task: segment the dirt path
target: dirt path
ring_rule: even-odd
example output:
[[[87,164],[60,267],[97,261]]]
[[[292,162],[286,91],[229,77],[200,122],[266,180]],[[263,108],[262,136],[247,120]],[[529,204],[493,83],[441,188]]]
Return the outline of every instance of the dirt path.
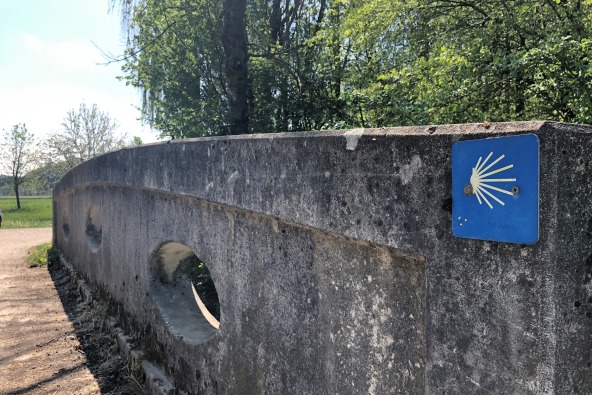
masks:
[[[51,240],[51,228],[39,229],[0,229],[0,394],[99,394],[100,390],[97,381],[87,366],[87,361],[76,334],[73,325],[65,311],[53,281],[46,267],[40,268],[29,268],[25,262],[28,251],[31,247]],[[65,276],[61,281],[69,281],[69,277]]]

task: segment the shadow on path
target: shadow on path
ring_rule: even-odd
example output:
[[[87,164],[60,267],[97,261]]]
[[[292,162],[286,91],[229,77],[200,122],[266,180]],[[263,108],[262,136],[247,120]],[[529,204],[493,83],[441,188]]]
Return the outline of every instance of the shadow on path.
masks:
[[[58,263],[54,263],[49,266],[49,272],[54,283],[65,312],[72,323],[81,348],[87,359],[87,366],[98,382],[102,394],[122,395],[129,394],[140,394],[144,391],[131,374],[127,363],[121,356],[114,338],[110,334],[105,321],[107,313],[98,307],[93,307],[84,301],[66,269]]]
[[[66,369],[61,369],[52,376],[52,377],[41,380],[24,388],[15,391],[11,391],[6,394],[9,395],[16,395],[27,394],[43,385],[62,378],[81,369],[85,369],[85,364],[80,364],[74,367]]]

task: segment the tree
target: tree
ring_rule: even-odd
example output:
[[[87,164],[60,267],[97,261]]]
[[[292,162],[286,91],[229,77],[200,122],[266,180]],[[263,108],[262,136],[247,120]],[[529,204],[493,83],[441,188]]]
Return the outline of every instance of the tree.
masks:
[[[332,124],[333,114],[340,111],[341,105],[336,98],[339,93],[339,79],[333,76],[341,73],[341,65],[333,60],[336,46],[332,45],[330,53],[325,50],[328,40],[313,40],[321,30],[329,4],[327,0],[227,0],[220,2],[205,0],[164,0],[156,1],[136,0],[119,0],[128,28],[128,49],[123,57],[110,59],[123,61],[124,80],[143,92],[142,119],[166,136],[178,138],[236,133],[286,131],[324,128]]]
[[[40,192],[47,191],[51,191],[60,180],[64,176],[68,170],[67,163],[63,161],[55,161],[46,159],[42,165],[30,171],[23,185],[24,188]]]
[[[591,33],[591,1],[518,1],[475,0],[471,1],[436,0],[431,1],[347,0],[347,16],[341,30],[349,42],[353,43],[350,99],[346,107],[350,111],[356,111],[354,104],[359,104],[359,118],[367,126],[494,121],[511,120],[550,119],[572,122],[592,122],[592,113],[590,60],[592,56]],[[371,18],[378,14],[384,17]]]
[[[224,65],[224,51],[220,38],[222,33],[221,2],[211,2],[203,0],[167,0],[163,1],[129,0],[119,0],[124,20],[128,25],[128,47],[123,58],[112,58],[112,62],[122,60],[126,83],[139,89],[142,93],[142,119],[153,128],[160,130],[163,137],[180,138],[226,134],[228,114]]]
[[[544,119],[592,123],[592,0],[469,0],[333,0],[118,0],[127,7],[129,46],[123,60],[124,79],[144,93],[143,119],[164,135],[178,138],[234,133],[245,130],[247,122],[249,132],[293,131],[351,127],[375,127],[418,124]],[[246,106],[244,98],[245,76],[247,93]]]
[[[62,131],[51,134],[46,143],[55,160],[66,162],[66,170],[72,169],[79,164],[96,156],[121,148],[125,146],[125,136],[116,135],[117,122],[106,113],[99,110],[96,104],[88,107],[85,103],[81,103],[78,109],[70,109],[62,123]]]
[[[341,92],[341,78],[345,60],[341,55],[341,43],[336,36],[340,33],[334,28],[340,22],[339,7],[330,8],[329,2],[324,0],[298,0],[290,1],[268,0],[251,1],[248,9],[249,73],[250,89],[252,93],[250,100],[251,132],[278,132],[326,129],[336,124],[341,120],[343,103],[340,98]]]
[[[21,208],[19,189],[20,185],[24,182],[27,175],[33,168],[37,160],[34,137],[27,129],[25,124],[17,124],[8,130],[4,130],[3,137],[3,142],[4,148],[3,152],[4,168],[11,177],[12,183],[16,198],[17,209]]]
[[[227,82],[226,87],[226,95],[228,99],[228,130],[229,134],[241,134],[248,133],[248,126],[249,120],[248,111],[248,61],[247,44],[246,21],[246,0],[223,0],[223,26],[221,39],[224,50],[224,67]]]

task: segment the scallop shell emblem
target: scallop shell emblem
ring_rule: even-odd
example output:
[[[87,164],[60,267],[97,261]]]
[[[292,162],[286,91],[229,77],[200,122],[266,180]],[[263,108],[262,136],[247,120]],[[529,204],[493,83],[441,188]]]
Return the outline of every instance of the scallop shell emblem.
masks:
[[[476,164],[472,169],[470,180],[472,191],[480,204],[486,203],[493,210],[493,206],[488,197],[502,206],[506,204],[502,201],[503,194],[512,196],[515,193],[492,185],[491,184],[506,182],[516,182],[516,178],[488,178],[513,168],[514,164],[511,164],[491,170],[497,164],[505,158],[503,154],[489,164],[487,164],[489,160],[493,155],[491,151],[488,156],[482,162],[482,157],[479,158]]]

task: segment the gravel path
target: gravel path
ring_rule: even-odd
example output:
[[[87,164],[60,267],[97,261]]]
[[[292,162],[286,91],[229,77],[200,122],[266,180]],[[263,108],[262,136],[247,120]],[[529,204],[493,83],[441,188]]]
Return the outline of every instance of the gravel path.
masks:
[[[87,361],[73,326],[65,311],[56,288],[60,282],[70,282],[68,277],[52,279],[47,268],[29,268],[25,262],[28,250],[32,247],[51,240],[51,228],[32,228],[28,229],[0,229],[0,394],[99,394],[100,390],[97,381],[87,366]]]

